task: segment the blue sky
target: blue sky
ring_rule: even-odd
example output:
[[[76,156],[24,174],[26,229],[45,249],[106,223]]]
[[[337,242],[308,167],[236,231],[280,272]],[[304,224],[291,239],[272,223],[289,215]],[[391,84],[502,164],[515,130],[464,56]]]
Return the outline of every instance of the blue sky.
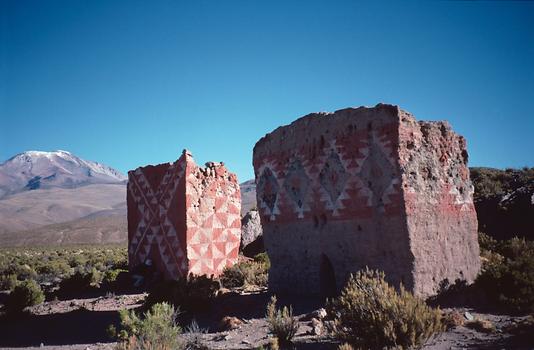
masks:
[[[138,166],[175,160],[184,148],[190,149],[199,164],[209,160],[224,161],[243,181],[253,177],[252,148],[258,139],[275,128],[310,112],[335,110],[350,106],[371,105],[381,102],[397,104],[420,119],[433,120],[448,119],[456,131],[467,137],[471,166],[511,167],[534,166],[534,2],[482,1],[380,2],[336,1],[72,1],[0,1],[0,162],[24,150],[68,150],[86,159],[100,161],[125,172]]]

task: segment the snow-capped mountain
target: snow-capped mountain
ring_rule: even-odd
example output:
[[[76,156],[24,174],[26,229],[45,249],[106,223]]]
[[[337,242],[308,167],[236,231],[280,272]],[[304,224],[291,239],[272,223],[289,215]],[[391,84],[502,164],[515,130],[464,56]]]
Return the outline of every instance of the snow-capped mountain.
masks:
[[[56,187],[63,188],[73,188],[90,184],[95,184],[120,183],[127,179],[124,175],[112,168],[103,164],[91,161],[84,160],[66,151],[59,150],[54,152],[30,151],[19,154],[0,164],[0,198],[6,195],[29,190],[52,188]]]

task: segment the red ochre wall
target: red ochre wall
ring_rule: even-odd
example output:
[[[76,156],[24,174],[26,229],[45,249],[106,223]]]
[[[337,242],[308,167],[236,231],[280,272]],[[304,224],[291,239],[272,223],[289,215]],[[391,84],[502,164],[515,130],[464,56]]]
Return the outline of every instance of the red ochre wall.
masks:
[[[240,237],[240,195],[237,177],[226,169],[223,164],[211,163],[205,168],[198,167],[189,153],[185,150],[177,162],[143,167],[129,172],[129,178],[127,195],[128,213],[128,245],[129,265],[131,269],[150,260],[154,266],[165,278],[176,279],[191,273],[197,275],[219,275],[226,266],[231,266],[237,262]]]

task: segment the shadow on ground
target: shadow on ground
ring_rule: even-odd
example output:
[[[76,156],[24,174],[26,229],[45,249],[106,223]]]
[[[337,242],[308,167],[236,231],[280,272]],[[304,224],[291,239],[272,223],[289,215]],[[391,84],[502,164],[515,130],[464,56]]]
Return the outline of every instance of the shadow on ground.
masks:
[[[17,316],[5,316],[0,319],[0,347],[19,347],[38,346],[42,343],[46,345],[57,345],[103,343],[112,341],[107,334],[106,329],[112,324],[118,326],[120,321],[118,311],[92,311],[84,309],[80,309],[72,312],[43,315],[24,314]],[[264,318],[266,310],[266,306],[272,296],[266,291],[244,295],[232,293],[216,298],[208,310],[196,313],[184,312],[180,318],[180,323],[185,326],[189,325],[194,318],[201,328],[214,332],[219,331],[220,321],[224,316],[232,316],[242,319]],[[317,298],[312,298],[289,296],[278,296],[278,307],[292,305],[294,315],[306,314],[323,306],[324,300]],[[298,349],[319,349],[321,345],[307,344],[301,344]]]
[[[16,317],[2,317],[0,320],[0,347],[21,347],[38,346],[41,344],[52,345],[83,344],[101,342],[109,342],[112,340],[107,336],[106,329],[110,323],[118,323],[119,319],[117,311],[99,311],[77,310],[71,312],[58,314],[40,315],[23,314]]]
[[[181,316],[180,321],[183,325],[187,325],[194,319],[201,328],[208,329],[209,332],[215,332],[220,331],[219,324],[222,318],[226,316],[236,317],[245,320],[262,318],[265,317],[267,304],[269,303],[272,294],[266,291],[262,291],[256,293],[241,295],[230,293],[216,299],[208,310],[194,314],[185,312]],[[324,306],[324,298],[314,297],[308,297],[285,295],[279,295],[277,303],[277,307],[288,306],[292,306],[294,316],[307,314]]]

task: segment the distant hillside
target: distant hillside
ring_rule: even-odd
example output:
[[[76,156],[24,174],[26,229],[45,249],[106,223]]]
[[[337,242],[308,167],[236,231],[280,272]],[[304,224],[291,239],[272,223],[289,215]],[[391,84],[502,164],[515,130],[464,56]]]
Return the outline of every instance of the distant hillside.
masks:
[[[46,246],[51,245],[56,246],[78,244],[94,244],[127,243],[127,225],[125,211],[121,213],[110,211],[106,213],[101,211],[99,215],[92,214],[86,217],[71,221],[57,224],[48,225],[25,231],[0,233],[0,247],[23,246]]]
[[[242,203],[242,207],[241,211],[243,217],[249,210],[256,207],[256,187],[255,180],[253,179],[244,182],[240,184],[241,197]]]
[[[506,239],[516,236],[534,239],[534,168],[512,169],[501,170],[490,168],[471,168],[471,178],[475,187],[474,199],[479,223],[479,230],[499,239]]]
[[[15,194],[0,200],[0,231],[12,232],[32,229],[46,225],[70,221],[98,212],[116,209],[121,207],[125,208],[126,186],[121,184],[93,184],[74,189],[53,188],[28,191]]]

